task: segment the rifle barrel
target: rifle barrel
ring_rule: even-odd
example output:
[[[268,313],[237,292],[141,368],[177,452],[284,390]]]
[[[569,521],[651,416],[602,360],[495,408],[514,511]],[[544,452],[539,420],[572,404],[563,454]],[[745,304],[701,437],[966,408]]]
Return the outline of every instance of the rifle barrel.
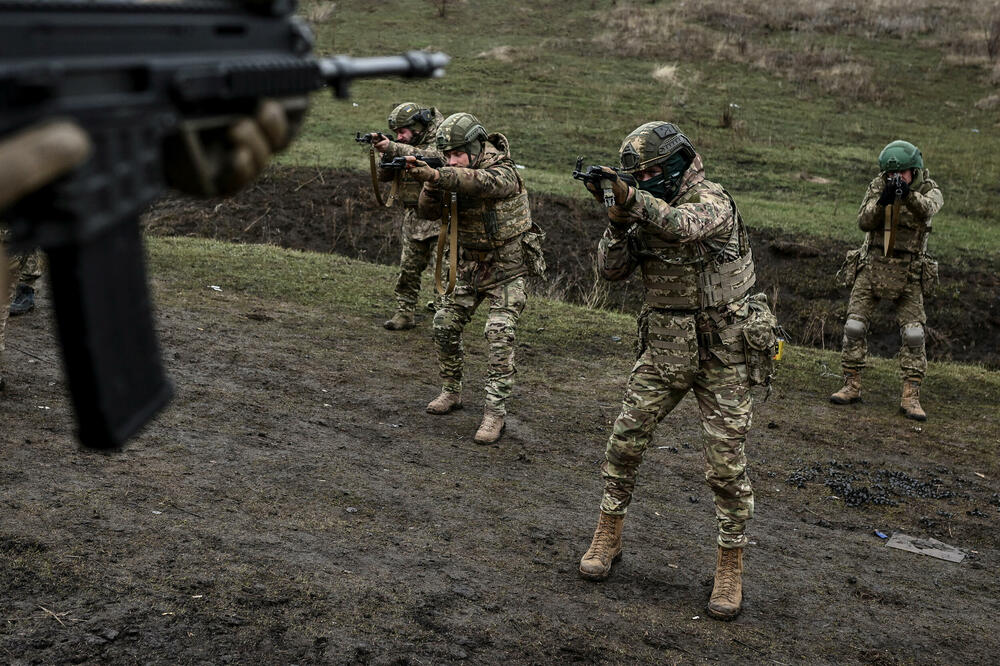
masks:
[[[405,77],[440,78],[444,73],[444,68],[450,61],[450,57],[440,52],[411,51],[405,54],[397,56],[384,56],[355,58],[347,56],[336,56],[319,59],[320,72],[329,85],[333,87],[337,97],[347,97],[347,85],[352,79],[381,77],[394,75]]]

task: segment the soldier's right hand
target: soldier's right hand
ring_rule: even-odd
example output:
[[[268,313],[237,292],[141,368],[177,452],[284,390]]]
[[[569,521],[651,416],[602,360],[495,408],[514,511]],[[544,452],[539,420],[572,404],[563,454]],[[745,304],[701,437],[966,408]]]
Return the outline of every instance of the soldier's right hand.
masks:
[[[877,202],[881,206],[889,206],[895,201],[896,193],[896,188],[891,182],[886,182],[885,186]]]
[[[44,186],[84,162],[92,151],[92,144],[86,132],[75,121],[57,120],[43,123],[18,132],[14,136],[0,140],[0,209],[5,208],[30,193]]]

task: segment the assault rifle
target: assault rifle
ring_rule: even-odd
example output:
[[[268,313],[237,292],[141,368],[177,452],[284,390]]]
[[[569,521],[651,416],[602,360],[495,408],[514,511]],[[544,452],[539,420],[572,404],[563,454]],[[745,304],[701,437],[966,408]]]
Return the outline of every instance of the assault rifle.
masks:
[[[407,160],[406,156],[399,156],[390,160],[386,160],[379,163],[379,167],[384,169],[405,170],[407,167]],[[445,166],[444,160],[436,157],[427,157],[420,155],[414,155],[415,159],[426,163],[429,167],[437,169]]]
[[[387,76],[438,77],[450,58],[441,53],[412,52],[399,56],[364,58],[311,56],[312,37],[306,25],[294,15],[295,0],[174,0],[165,3],[134,0],[0,0],[0,137],[6,137],[45,118],[72,119],[90,135],[94,152],[84,165],[3,212],[9,227],[9,244],[17,251],[41,246],[49,255],[51,288],[68,384],[77,416],[80,442],[88,448],[119,448],[169,401],[173,391],[162,367],[148,291],[138,215],[165,190],[165,150],[174,145],[197,153],[199,133],[228,127],[236,117],[252,115],[261,98],[302,99],[307,93],[329,86],[337,97],[346,97],[351,80]]]
[[[608,174],[603,166],[595,165],[588,166],[586,170],[583,170],[583,156],[577,158],[576,169],[572,173],[573,178],[595,186],[603,191],[604,205],[610,207],[616,205],[612,189],[612,183],[619,178],[632,187],[637,187],[637,181],[632,175],[612,167],[614,175]]]
[[[363,134],[360,132],[356,132],[355,141],[359,143],[370,144],[377,140],[378,141],[389,138],[384,134],[380,132],[376,132]],[[376,140],[373,135],[378,138]]]

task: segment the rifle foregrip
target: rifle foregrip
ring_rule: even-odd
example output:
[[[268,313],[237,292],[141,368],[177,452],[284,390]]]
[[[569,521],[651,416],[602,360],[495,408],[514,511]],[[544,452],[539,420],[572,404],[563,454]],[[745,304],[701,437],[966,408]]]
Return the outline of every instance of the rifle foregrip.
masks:
[[[134,217],[81,244],[65,245],[48,250],[53,300],[69,390],[77,416],[81,445],[95,449],[119,449],[136,432],[170,401],[173,389],[164,372],[153,321],[146,276],[144,252],[137,218]]]

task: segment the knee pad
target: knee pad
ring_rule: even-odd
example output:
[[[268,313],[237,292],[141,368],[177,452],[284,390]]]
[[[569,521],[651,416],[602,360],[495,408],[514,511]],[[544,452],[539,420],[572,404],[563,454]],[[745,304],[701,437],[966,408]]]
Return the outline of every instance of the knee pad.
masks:
[[[923,324],[918,323],[911,323],[902,326],[902,337],[904,345],[910,348],[919,349],[925,343],[925,336]]]
[[[867,328],[866,323],[862,320],[849,316],[845,323],[844,330],[845,337],[846,337],[852,340],[859,340],[864,338]]]

